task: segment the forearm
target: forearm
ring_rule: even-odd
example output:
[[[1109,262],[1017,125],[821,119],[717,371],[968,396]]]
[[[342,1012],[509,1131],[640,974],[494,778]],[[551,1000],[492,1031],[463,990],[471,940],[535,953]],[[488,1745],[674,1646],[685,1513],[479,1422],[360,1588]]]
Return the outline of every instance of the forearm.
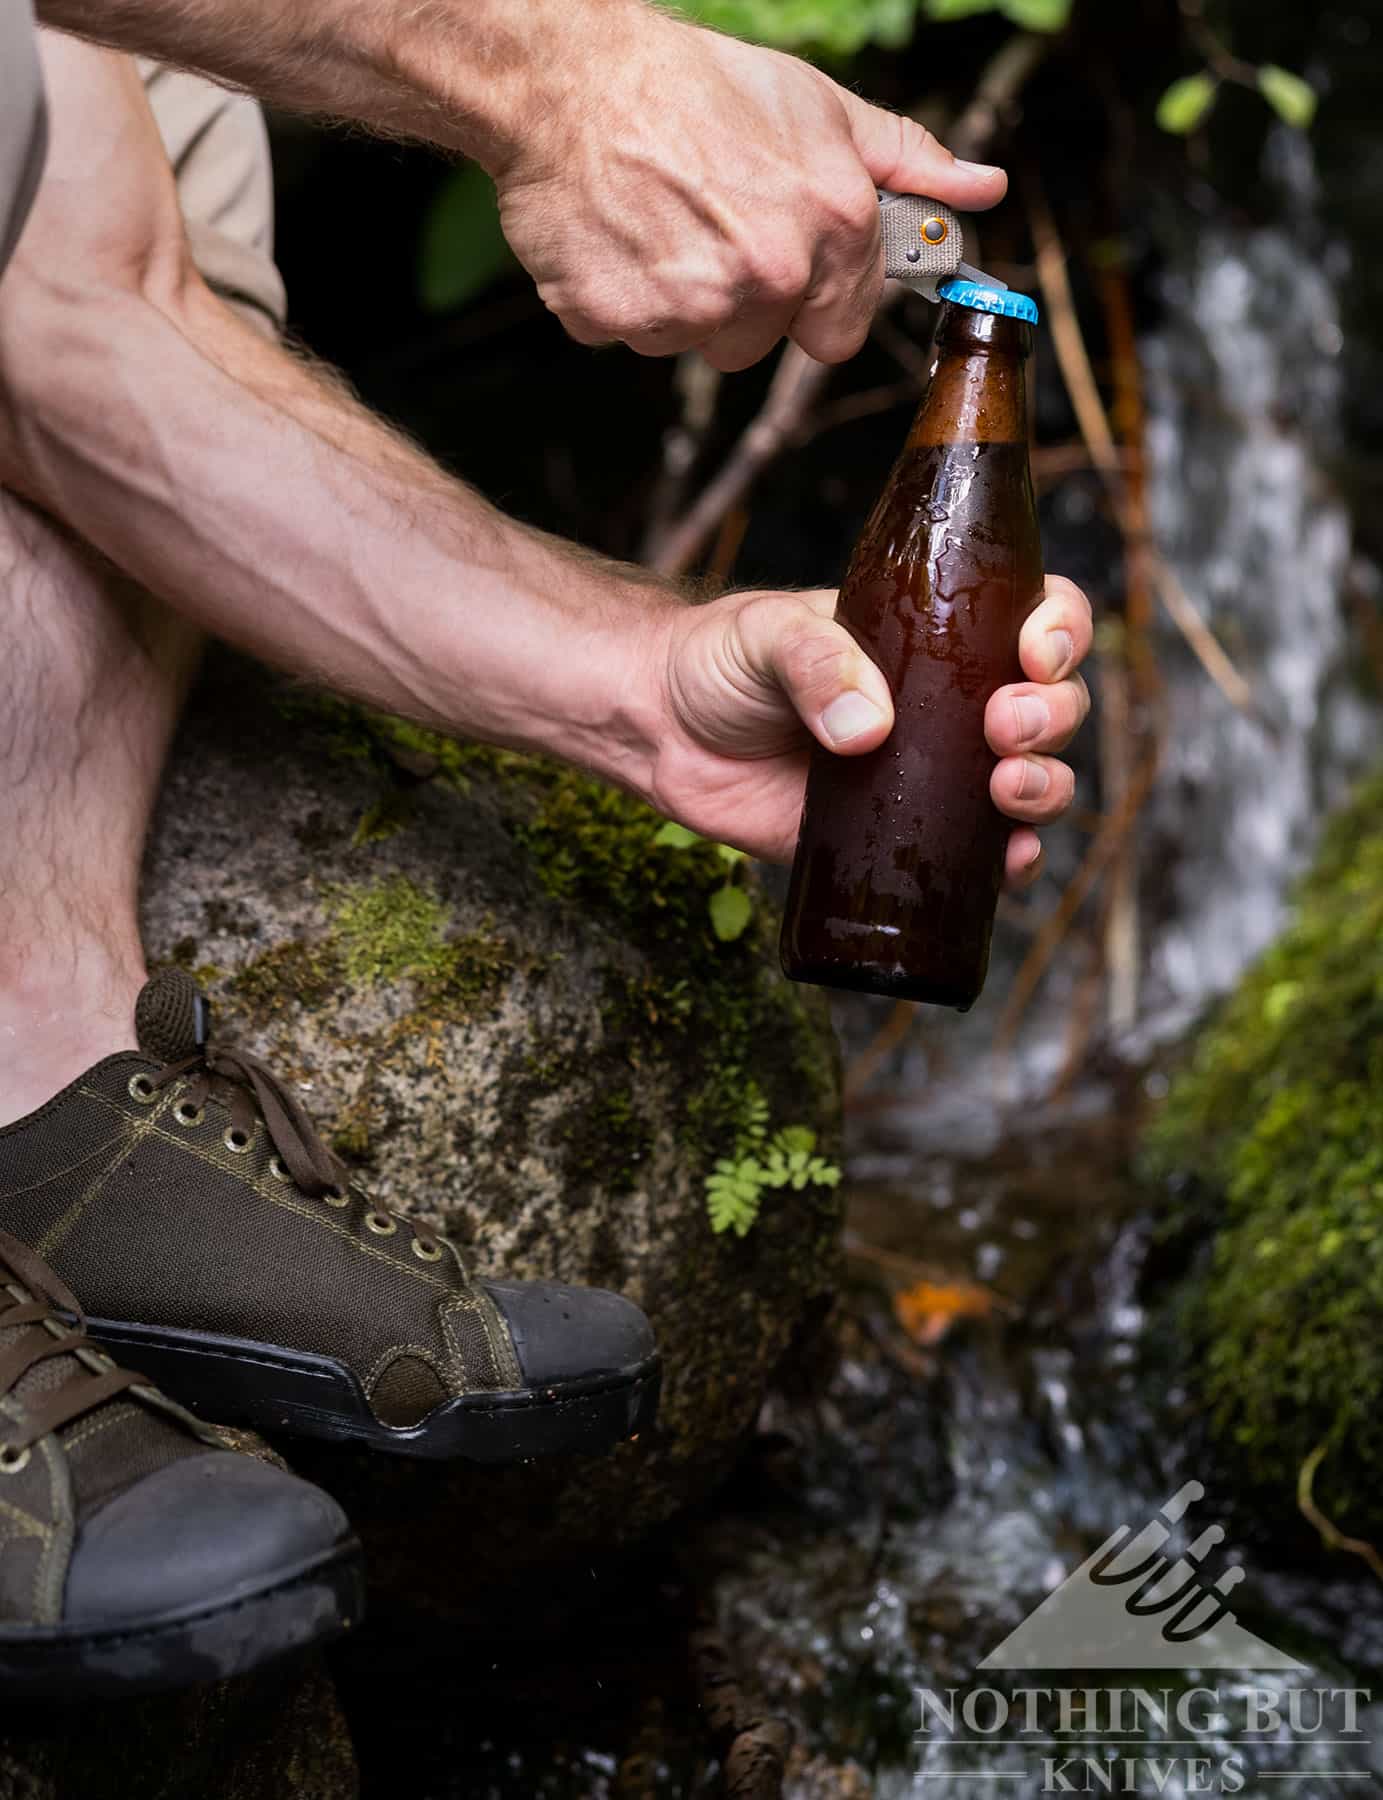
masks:
[[[243,326],[197,285],[173,318],[141,297],[108,295],[93,332],[89,302],[46,306],[41,340],[0,341],[3,420],[0,477],[67,522],[160,597],[208,630],[284,669],[452,732],[559,755],[646,792],[656,742],[655,643],[676,595],[636,571],[602,561],[507,519],[311,370]]]
[[[650,17],[643,0],[422,0],[421,4],[379,0],[135,0],[38,0],[40,20],[87,39],[206,73],[281,107],[359,122],[384,133],[421,138],[473,156],[493,174],[505,169],[524,138],[563,109],[572,85],[607,57],[613,66],[627,50],[632,26]]]

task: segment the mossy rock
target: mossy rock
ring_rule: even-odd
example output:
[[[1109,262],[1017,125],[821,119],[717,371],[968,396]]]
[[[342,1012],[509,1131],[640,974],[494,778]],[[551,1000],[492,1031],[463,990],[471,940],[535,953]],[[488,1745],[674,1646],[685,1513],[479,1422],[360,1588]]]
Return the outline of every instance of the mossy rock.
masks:
[[[835,1280],[839,1212],[830,1186],[766,1189],[759,1220],[744,1238],[712,1233],[704,1189],[709,1172],[761,1123],[815,1130],[825,1157],[837,1149],[838,1094],[834,1044],[820,996],[784,981],[775,964],[776,911],[745,866],[730,867],[713,846],[657,843],[661,821],[637,800],[554,764],[444,739],[273,683],[241,662],[221,655],[193,699],[165,784],[146,869],[144,927],[151,960],[176,959],[195,971],[213,1000],[217,1032],[246,1045],[300,1084],[319,1126],[384,1203],[447,1230],[484,1272],[585,1282],[624,1291],[649,1312],[665,1357],[659,1428],[608,1458],[493,1472],[285,1445],[295,1465],[338,1492],[366,1536],[376,1574],[443,1607],[456,1596],[437,1570],[456,1567],[456,1590],[542,1559],[635,1537],[702,1495],[725,1473],[791,1337]],[[749,929],[732,943],[717,939],[708,900],[728,879],[747,883],[755,905]],[[487,1557],[457,1561],[483,1525]]]
[[[1292,922],[1204,1031],[1149,1135],[1144,1163],[1150,1176],[1181,1185],[1178,1224],[1185,1240],[1209,1239],[1178,1299],[1176,1334],[1185,1347],[1187,1380],[1205,1407],[1209,1433],[1262,1513],[1280,1523],[1294,1516],[1299,1472],[1318,1447],[1325,1451],[1313,1484],[1316,1502],[1343,1527],[1374,1531],[1383,1527],[1383,884],[1383,779],[1380,772],[1329,826],[1317,864],[1300,891]]]

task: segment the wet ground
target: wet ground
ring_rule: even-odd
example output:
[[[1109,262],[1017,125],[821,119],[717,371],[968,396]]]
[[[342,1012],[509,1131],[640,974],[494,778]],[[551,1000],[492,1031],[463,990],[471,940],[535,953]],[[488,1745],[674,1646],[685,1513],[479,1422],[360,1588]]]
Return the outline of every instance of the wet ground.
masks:
[[[1001,1154],[968,1161],[915,1145],[910,1169],[886,1129],[861,1127],[859,1163],[890,1175],[854,1182],[846,1243],[848,1282],[835,1318],[765,1408],[739,1477],[709,1516],[689,1523],[632,1568],[571,1570],[556,1591],[516,1596],[509,1625],[479,1640],[421,1652],[408,1620],[375,1621],[368,1660],[339,1668],[370,1795],[407,1791],[412,1800],[684,1800],[721,1793],[721,1768],[707,1730],[704,1646],[708,1636],[731,1661],[745,1717],[783,1715],[796,1737],[782,1791],[792,1800],[995,1792],[1025,1797],[1054,1791],[1042,1758],[1060,1752],[1066,1779],[1081,1787],[1079,1752],[1109,1770],[1093,1790],[1140,1793],[1290,1792],[1307,1800],[1383,1792],[1383,1709],[1361,1704],[1357,1735],[1328,1744],[1332,1701],[1314,1732],[1245,1733],[1242,1717],[1175,1716],[1175,1697],[1200,1680],[1194,1672],[1155,1670],[1137,1678],[1173,1708],[1166,1724],[1139,1718],[1132,1733],[1063,1731],[1054,1700],[1037,1704],[1033,1731],[919,1736],[920,1692],[1134,1681],[1109,1674],[977,1674],[977,1664],[1121,1524],[1136,1530],[1187,1478],[1203,1477],[1213,1491],[1188,1525],[1210,1525],[1224,1473],[1187,1466],[1185,1400],[1151,1371],[1144,1257],[1155,1210],[1126,1174],[1128,1127],[1138,1096],[1129,1091],[1032,1135],[1010,1131]],[[1383,1586],[1347,1560],[1322,1561],[1285,1508],[1276,1551],[1252,1544],[1232,1609],[1244,1627],[1303,1661],[1301,1673],[1204,1675],[1238,1705],[1250,1689],[1383,1688]],[[1236,1525],[1220,1560],[1238,1564]]]

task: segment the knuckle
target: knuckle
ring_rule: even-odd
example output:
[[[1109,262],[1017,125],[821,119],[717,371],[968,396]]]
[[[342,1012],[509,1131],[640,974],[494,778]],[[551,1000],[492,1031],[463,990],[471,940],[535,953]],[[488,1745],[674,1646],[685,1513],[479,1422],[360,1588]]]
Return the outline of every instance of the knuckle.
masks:
[[[879,229],[879,215],[878,204],[872,184],[862,187],[852,180],[840,182],[833,188],[823,206],[832,235],[857,243],[864,241],[872,242]]]
[[[816,690],[834,685],[842,674],[847,655],[833,630],[823,630],[821,620],[811,617],[797,622],[786,631],[780,647],[779,662],[788,681],[797,690]]]
[[[810,285],[811,269],[809,262],[794,246],[760,250],[751,257],[747,271],[747,284],[755,295],[780,303],[795,301],[805,293]]]

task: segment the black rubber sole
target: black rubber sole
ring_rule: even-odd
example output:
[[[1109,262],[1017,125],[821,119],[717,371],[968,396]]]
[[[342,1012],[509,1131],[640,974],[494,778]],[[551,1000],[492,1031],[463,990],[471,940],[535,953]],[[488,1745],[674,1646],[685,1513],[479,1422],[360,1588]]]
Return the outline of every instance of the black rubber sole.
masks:
[[[329,1642],[359,1624],[363,1616],[365,1585],[359,1545],[351,1538],[305,1566],[205,1608],[89,1631],[49,1627],[0,1629],[0,1700],[16,1698],[67,1700],[166,1691],[243,1675],[292,1653]]]
[[[599,1454],[653,1426],[662,1375],[657,1355],[625,1368],[539,1388],[462,1396],[437,1408],[416,1426],[391,1428],[378,1422],[353,1371],[334,1358],[220,1335],[89,1318],[89,1336],[111,1350],[121,1364],[147,1376],[154,1384],[209,1421],[247,1425],[264,1433],[360,1443],[389,1454],[503,1465],[555,1454]]]

